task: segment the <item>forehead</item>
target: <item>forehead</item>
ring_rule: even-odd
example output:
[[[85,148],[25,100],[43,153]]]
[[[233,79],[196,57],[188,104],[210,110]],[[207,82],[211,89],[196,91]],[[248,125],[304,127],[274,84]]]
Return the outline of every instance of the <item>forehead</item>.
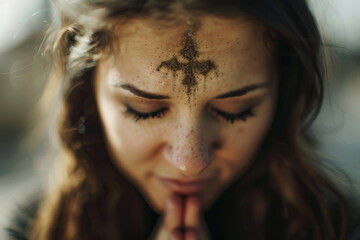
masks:
[[[182,37],[185,31],[188,31],[191,26],[196,26],[192,28],[198,33],[198,41],[211,40],[218,42],[224,39],[234,40],[239,38],[243,39],[246,37],[251,38],[251,35],[263,32],[263,27],[259,24],[244,17],[232,18],[224,18],[211,15],[202,15],[191,21],[191,22],[181,18],[177,19],[165,20],[149,18],[134,18],[115,24],[113,29],[115,34],[120,42],[124,42],[127,38],[131,38],[133,40],[144,41],[149,40],[148,37],[152,37],[151,42],[154,43],[162,43],[159,45],[163,45],[163,49],[169,49],[178,47],[178,43],[179,37]]]
[[[206,76],[202,76],[195,72],[194,76],[199,80],[206,78],[213,83],[214,88],[219,87],[219,83],[224,88],[237,88],[240,80],[242,85],[248,82],[254,83],[251,78],[266,73],[266,68],[270,59],[269,52],[264,43],[264,32],[262,27],[244,19],[231,20],[212,16],[204,16],[199,18],[194,28],[180,20],[167,22],[163,20],[141,19],[133,19],[119,25],[114,29],[116,37],[113,67],[118,70],[117,77],[124,81],[134,83],[145,87],[150,90],[159,91],[160,88],[166,88],[180,82],[186,77],[185,68],[177,71],[164,68],[157,70],[162,63],[175,57],[180,62],[186,64],[190,60],[183,57],[181,53],[185,46],[185,37],[190,31],[198,54],[194,59],[198,62],[211,61],[216,68]]]

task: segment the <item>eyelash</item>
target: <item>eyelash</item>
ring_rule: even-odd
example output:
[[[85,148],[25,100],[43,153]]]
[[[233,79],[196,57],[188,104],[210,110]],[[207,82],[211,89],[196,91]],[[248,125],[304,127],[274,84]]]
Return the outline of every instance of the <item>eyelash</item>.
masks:
[[[221,117],[228,122],[229,122],[232,124],[236,121],[242,120],[240,121],[246,122],[247,118],[249,117],[253,117],[254,115],[252,108],[248,108],[248,109],[240,113],[234,114],[232,114],[215,109],[214,108],[215,113]]]
[[[135,110],[128,106],[127,107],[127,111],[126,109],[125,114],[130,116],[134,118],[136,122],[140,120],[144,120],[154,118],[160,118],[164,115],[167,110],[166,108],[163,108],[154,112],[146,113],[142,113]]]
[[[254,116],[254,114],[252,110],[252,108],[248,108],[248,109],[240,113],[234,114],[232,114],[215,109],[212,110],[217,114],[217,115],[221,117],[226,121],[232,124],[236,121],[241,121],[246,122],[247,118],[250,117]],[[139,121],[140,120],[145,120],[155,118],[160,118],[166,113],[167,109],[163,108],[154,112],[146,113],[142,113],[135,110],[128,106],[127,107],[127,111],[126,109],[125,114],[130,116],[134,118],[135,122]]]

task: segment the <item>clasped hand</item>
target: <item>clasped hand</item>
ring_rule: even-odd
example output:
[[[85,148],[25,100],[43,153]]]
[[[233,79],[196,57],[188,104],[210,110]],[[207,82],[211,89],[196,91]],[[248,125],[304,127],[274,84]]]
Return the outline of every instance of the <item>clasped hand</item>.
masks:
[[[199,199],[195,196],[189,196],[183,197],[177,194],[173,194],[168,198],[163,216],[156,230],[154,240],[168,240],[172,239],[177,240],[208,240],[210,239],[208,231],[206,225],[202,216],[201,208]]]

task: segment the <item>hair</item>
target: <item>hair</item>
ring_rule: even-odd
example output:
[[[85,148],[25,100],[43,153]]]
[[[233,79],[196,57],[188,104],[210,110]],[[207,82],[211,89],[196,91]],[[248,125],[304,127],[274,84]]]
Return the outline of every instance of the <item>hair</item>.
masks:
[[[211,14],[216,16],[233,18],[244,16],[263,27],[267,32],[266,36],[275,46],[274,53],[278,60],[279,84],[279,95],[275,118],[258,156],[248,169],[217,201],[218,208],[212,212],[215,217],[209,228],[216,235],[215,228],[223,234],[222,239],[345,239],[348,228],[349,208],[345,198],[336,185],[325,173],[319,161],[309,150],[315,141],[309,134],[309,127],[319,112],[323,96],[323,58],[321,52],[322,41],[315,21],[305,0],[185,0],[179,1],[156,0],[54,0],[59,20],[53,22],[50,45],[53,49],[54,67],[57,79],[63,83],[63,102],[58,130],[62,145],[61,164],[66,166],[60,184],[49,193],[38,214],[32,239],[87,239],[148,239],[154,227],[154,214],[139,192],[116,168],[108,153],[94,95],[93,82],[93,71],[98,61],[114,43],[114,27],[131,18],[146,17],[153,19],[176,19],[177,15],[185,13],[195,18],[199,14]]]

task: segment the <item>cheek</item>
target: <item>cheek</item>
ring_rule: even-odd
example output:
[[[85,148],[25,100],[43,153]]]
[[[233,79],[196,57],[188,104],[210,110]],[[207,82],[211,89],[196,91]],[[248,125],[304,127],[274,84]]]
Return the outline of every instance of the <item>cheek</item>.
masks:
[[[229,159],[228,164],[232,165],[232,169],[243,169],[255,158],[259,151],[264,139],[266,136],[272,123],[274,107],[273,103],[270,101],[260,108],[256,110],[258,113],[255,112],[255,116],[251,120],[249,117],[248,121],[234,131],[230,131],[226,133],[224,149],[224,154],[226,154],[226,159]]]
[[[124,117],[123,113],[124,109],[121,108],[115,104],[109,99],[100,99],[99,103],[99,112],[101,117],[104,130],[110,152],[112,156],[118,165],[122,165],[126,168],[127,165],[132,165],[137,162],[132,159],[136,160],[139,153],[139,149],[144,149],[148,144],[148,138],[146,133],[140,129],[135,127],[134,124],[131,124],[131,120]],[[129,161],[130,158],[132,161]]]
[[[143,176],[151,174],[152,172],[161,161],[161,156],[160,156],[163,143],[161,138],[162,131],[156,127],[148,126],[143,126],[144,122],[136,122],[131,119],[124,116],[121,110],[115,113],[107,113],[104,107],[102,109],[102,119],[108,146],[113,160],[118,167],[120,171],[125,173],[130,176],[136,181],[143,177]]]

